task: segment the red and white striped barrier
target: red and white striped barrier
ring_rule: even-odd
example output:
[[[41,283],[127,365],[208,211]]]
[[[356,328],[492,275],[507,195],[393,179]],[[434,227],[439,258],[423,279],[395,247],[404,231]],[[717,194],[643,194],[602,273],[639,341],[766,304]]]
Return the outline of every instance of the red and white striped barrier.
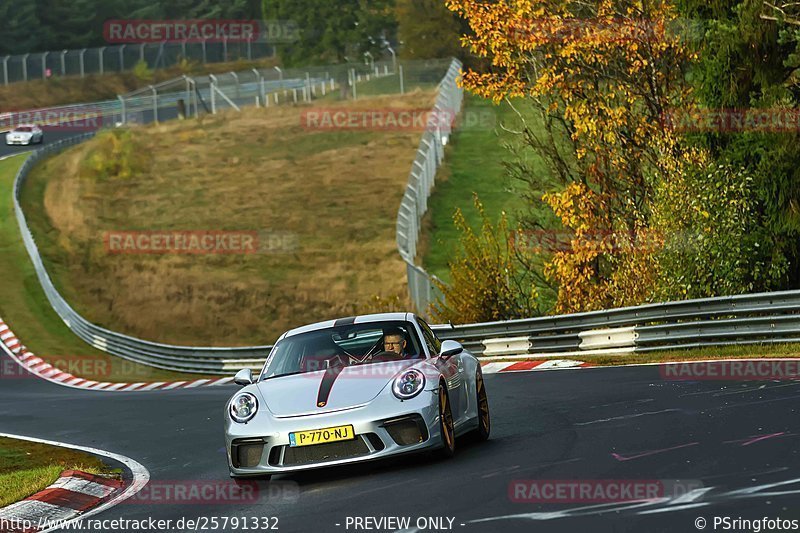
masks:
[[[0,318],[0,343],[10,357],[26,370],[36,376],[59,385],[79,389],[112,392],[143,392],[159,390],[170,390],[225,385],[233,382],[233,377],[205,379],[190,381],[142,383],[126,383],[100,382],[77,377],[67,372],[62,371],[36,356],[25,347],[4,322]]]
[[[125,485],[121,481],[76,471],[65,471],[57,481],[44,490],[21,501],[0,509],[0,530],[11,533],[34,533],[54,528],[91,510],[118,495]]]
[[[545,361],[524,361],[482,362],[482,373],[487,374],[514,372],[541,371],[566,369],[583,368],[593,366],[589,363],[572,360],[549,360]]]

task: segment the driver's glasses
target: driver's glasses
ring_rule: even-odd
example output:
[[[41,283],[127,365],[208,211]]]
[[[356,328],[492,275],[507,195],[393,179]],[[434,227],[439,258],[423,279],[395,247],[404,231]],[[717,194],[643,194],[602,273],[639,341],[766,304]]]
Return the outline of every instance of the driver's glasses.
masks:
[[[391,341],[385,341],[384,344],[384,346],[389,347],[394,346],[398,346],[398,347],[402,346],[402,341],[393,342]]]

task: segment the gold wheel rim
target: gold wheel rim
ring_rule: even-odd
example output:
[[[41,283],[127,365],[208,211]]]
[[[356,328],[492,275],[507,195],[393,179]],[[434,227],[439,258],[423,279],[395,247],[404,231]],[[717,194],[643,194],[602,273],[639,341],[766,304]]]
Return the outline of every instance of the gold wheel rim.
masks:
[[[441,386],[440,391],[440,416],[442,420],[442,430],[446,446],[449,448],[453,448],[452,429],[452,415],[449,410],[448,399],[445,389]]]
[[[480,419],[483,429],[486,430],[489,428],[490,418],[488,400],[485,390],[482,374],[478,374],[477,384],[478,400],[479,405]]]

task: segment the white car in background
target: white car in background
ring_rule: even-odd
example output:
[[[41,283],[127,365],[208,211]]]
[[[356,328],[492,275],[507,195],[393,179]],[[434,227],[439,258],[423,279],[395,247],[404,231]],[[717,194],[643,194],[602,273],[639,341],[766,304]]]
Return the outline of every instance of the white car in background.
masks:
[[[6,134],[6,145],[22,145],[41,144],[43,141],[43,132],[39,126],[32,124],[26,124],[18,126]]]

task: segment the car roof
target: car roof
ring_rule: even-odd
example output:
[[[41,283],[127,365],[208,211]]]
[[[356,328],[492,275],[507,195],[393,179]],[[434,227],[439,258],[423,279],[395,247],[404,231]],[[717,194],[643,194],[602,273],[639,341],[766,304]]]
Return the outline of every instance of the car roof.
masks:
[[[38,127],[34,124],[19,124],[14,128],[16,129],[23,128],[21,127],[33,128]]]
[[[333,327],[337,325],[360,324],[375,322],[400,321],[411,321],[414,317],[414,313],[396,312],[393,313],[385,313],[362,315],[319,322],[295,328],[284,333],[278,340],[279,340],[299,334]]]

